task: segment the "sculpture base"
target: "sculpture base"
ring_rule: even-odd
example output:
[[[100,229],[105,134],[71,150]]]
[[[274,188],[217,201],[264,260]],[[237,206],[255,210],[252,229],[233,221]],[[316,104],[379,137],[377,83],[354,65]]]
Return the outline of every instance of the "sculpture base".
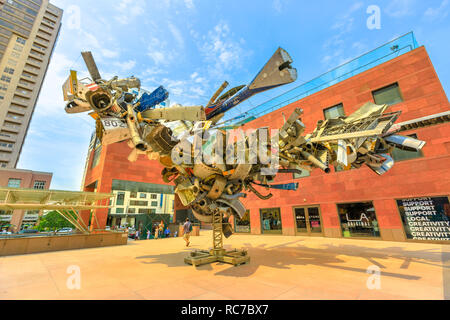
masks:
[[[248,263],[250,260],[250,258],[245,250],[240,251],[236,250],[230,251],[226,251],[223,249],[215,250],[213,249],[209,251],[201,250],[192,252],[190,257],[185,258],[184,260],[186,264],[190,264],[194,266],[198,266],[212,263],[217,262],[221,262],[231,264],[237,266]]]

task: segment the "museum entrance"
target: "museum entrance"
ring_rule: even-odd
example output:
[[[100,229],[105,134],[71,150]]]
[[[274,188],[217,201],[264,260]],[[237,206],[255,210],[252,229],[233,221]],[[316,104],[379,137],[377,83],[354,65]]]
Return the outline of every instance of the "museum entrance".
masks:
[[[294,216],[296,223],[296,235],[313,236],[323,236],[321,217],[320,212],[320,206],[308,206],[306,207],[298,207],[294,208]]]

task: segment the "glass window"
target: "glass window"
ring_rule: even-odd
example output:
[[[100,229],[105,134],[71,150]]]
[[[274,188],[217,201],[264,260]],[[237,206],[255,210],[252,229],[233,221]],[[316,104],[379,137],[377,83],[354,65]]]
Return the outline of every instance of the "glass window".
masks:
[[[9,179],[8,183],[8,187],[11,188],[20,188],[21,180],[22,179]]]
[[[7,76],[3,75],[0,79],[3,81],[7,82],[8,83],[12,82],[11,81],[11,78]]]
[[[146,201],[131,200],[130,202],[130,206],[147,206],[148,204],[148,202]]]
[[[303,169],[301,174],[295,173],[293,173],[293,179],[298,179],[308,177],[310,176],[310,172],[307,170]]]
[[[151,204],[152,207],[154,207],[158,206],[158,202],[156,201],[152,201]]]
[[[154,199],[157,199],[157,195],[156,194],[152,194],[151,197],[152,201]]]
[[[119,214],[124,213],[124,208],[116,208],[116,213]]]
[[[235,232],[238,233],[249,233],[251,232],[250,219],[250,211],[248,210],[247,209],[244,215],[241,220],[238,216],[235,216]]]
[[[139,209],[139,213],[142,214],[155,214],[156,212],[156,210],[154,209]]]
[[[419,158],[423,157],[423,154],[421,150],[417,151],[402,150],[402,149],[396,147],[392,152],[392,156],[395,162],[396,161],[401,161]],[[415,134],[412,134],[407,136],[417,139],[417,135]]]
[[[361,203],[338,204],[338,212],[344,237],[380,237],[378,222],[372,202],[365,202]]]
[[[331,119],[335,119],[341,117],[345,117],[345,113],[343,108],[343,104],[342,103],[335,106],[325,109],[324,110],[324,116],[326,120]]]
[[[392,105],[403,101],[398,84],[396,83],[386,87],[376,90],[372,92],[375,103],[379,105],[387,104],[388,105]]]
[[[116,205],[119,206],[125,205],[124,204],[125,193],[123,192],[119,192],[117,195],[116,201]]]
[[[130,213],[135,213],[136,211],[136,209],[134,208],[129,208],[128,211]]]
[[[146,194],[145,193],[141,193],[140,196],[141,199],[146,199]]]
[[[34,184],[33,188],[36,189],[45,189],[46,182],[44,181],[35,181]]]
[[[137,198],[137,192],[131,192],[130,194],[130,198]]]
[[[16,40],[16,42],[17,42],[21,44],[25,44],[26,42],[26,40],[20,37],[19,36]]]
[[[274,208],[270,209],[261,209],[260,211],[261,215],[262,231],[263,234],[282,234],[282,226],[280,210],[279,208]]]
[[[450,206],[448,197],[425,197],[423,198],[414,198],[397,200],[397,204],[401,217],[407,239],[433,241],[450,241]]]
[[[99,162],[102,149],[101,145],[95,149],[91,168],[95,168],[98,164]]]

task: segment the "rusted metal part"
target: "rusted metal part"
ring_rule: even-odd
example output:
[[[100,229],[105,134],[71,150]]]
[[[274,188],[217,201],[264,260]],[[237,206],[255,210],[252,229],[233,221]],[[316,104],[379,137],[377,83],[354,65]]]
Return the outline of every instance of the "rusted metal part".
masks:
[[[272,195],[271,193],[265,196],[260,193],[250,184],[247,185],[251,192],[255,193],[255,195],[259,197],[259,198],[263,200],[267,200],[273,197],[273,193]]]

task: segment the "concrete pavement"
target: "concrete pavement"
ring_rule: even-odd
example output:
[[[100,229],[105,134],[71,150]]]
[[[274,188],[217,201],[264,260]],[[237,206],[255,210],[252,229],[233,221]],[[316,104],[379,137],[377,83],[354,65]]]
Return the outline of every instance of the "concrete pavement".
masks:
[[[388,299],[450,299],[450,245],[425,244],[343,239],[252,235],[234,235],[225,241],[226,248],[248,249],[251,260],[250,264],[237,267],[225,264],[215,264],[196,267],[184,264],[184,258],[194,249],[208,249],[212,245],[211,232],[201,230],[201,237],[191,237],[191,248],[185,248],[183,238],[131,241],[127,246],[111,247],[56,252],[18,256],[0,257],[0,299],[152,299],[227,299]],[[76,273],[79,269],[81,289],[69,289]],[[367,273],[368,268],[381,271],[380,277]],[[367,285],[370,276],[369,284],[380,283],[380,289],[369,289]]]

